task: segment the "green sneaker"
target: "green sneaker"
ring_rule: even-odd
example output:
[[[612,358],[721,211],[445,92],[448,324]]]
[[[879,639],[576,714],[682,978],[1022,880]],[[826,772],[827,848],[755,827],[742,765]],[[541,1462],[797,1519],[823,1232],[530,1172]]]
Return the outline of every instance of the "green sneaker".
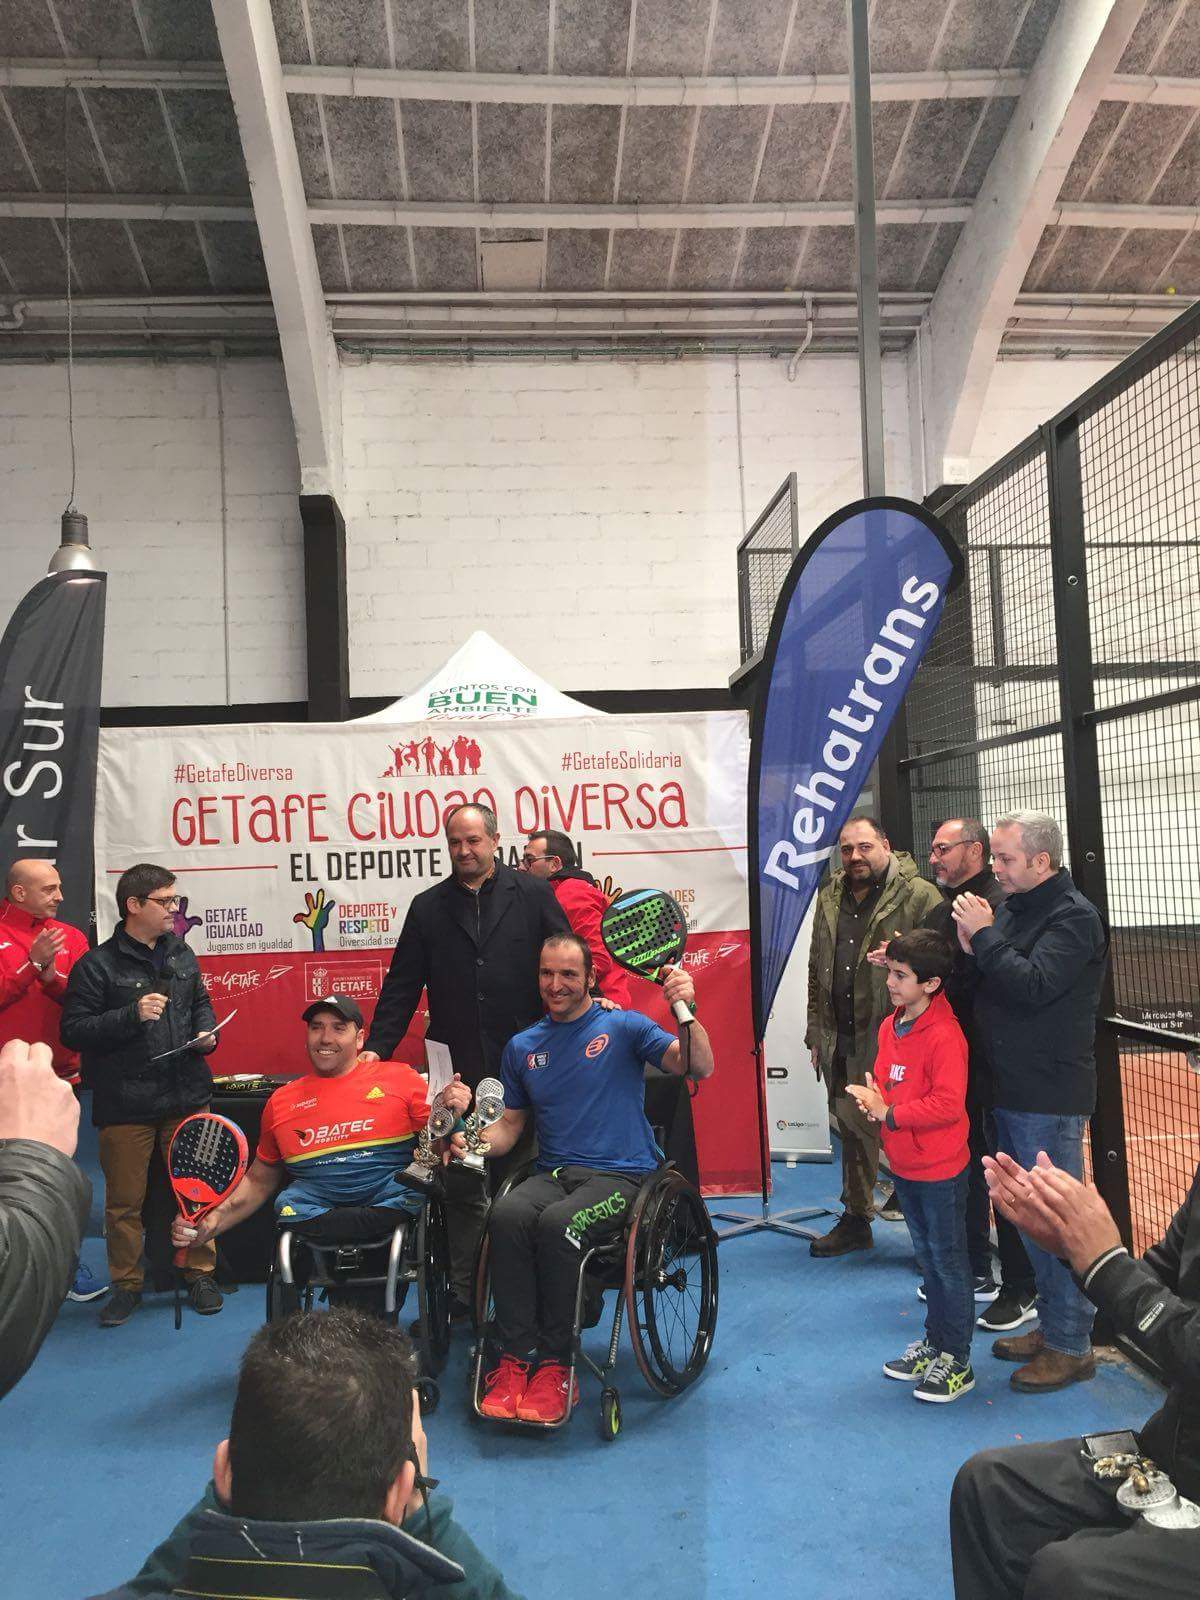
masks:
[[[933,1346],[923,1339],[909,1344],[902,1356],[885,1362],[882,1369],[885,1376],[896,1380],[914,1382],[923,1376],[937,1357],[937,1353]]]
[[[947,1403],[957,1400],[975,1387],[974,1373],[969,1363],[958,1362],[949,1352],[941,1352],[928,1367],[914,1391],[914,1399],[935,1403]]]

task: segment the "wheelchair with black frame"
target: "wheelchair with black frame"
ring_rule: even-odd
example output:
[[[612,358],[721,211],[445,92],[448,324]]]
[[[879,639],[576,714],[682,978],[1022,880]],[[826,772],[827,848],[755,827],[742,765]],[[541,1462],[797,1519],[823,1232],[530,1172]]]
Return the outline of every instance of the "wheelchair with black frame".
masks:
[[[331,1305],[353,1305],[397,1323],[411,1287],[415,1286],[418,1316],[410,1329],[421,1375],[417,1386],[423,1413],[432,1413],[441,1397],[437,1379],[444,1368],[450,1348],[450,1304],[448,1239],[440,1173],[435,1172],[428,1183],[398,1171],[394,1178],[413,1194],[413,1208],[341,1207],[304,1222],[281,1218],[266,1287],[267,1321],[297,1310],[309,1311],[319,1297]]]
[[[600,1436],[610,1442],[620,1435],[622,1422],[620,1394],[612,1380],[623,1323],[627,1323],[636,1364],[652,1392],[663,1399],[673,1398],[696,1381],[709,1359],[718,1310],[717,1237],[700,1193],[668,1162],[648,1174],[634,1199],[623,1232],[584,1251],[576,1297],[567,1394],[573,1393],[578,1366],[586,1367],[601,1383]],[[471,1367],[471,1401],[474,1414],[482,1420],[481,1402],[485,1373],[496,1351],[487,1226],[476,1258],[474,1311],[476,1338]],[[606,1355],[599,1363],[582,1347],[581,1333],[602,1321],[604,1293],[618,1291]],[[532,1161],[509,1173],[492,1199],[492,1206],[535,1171]],[[564,1426],[574,1410],[569,1403],[562,1420],[551,1422],[505,1421],[506,1426],[548,1431]]]

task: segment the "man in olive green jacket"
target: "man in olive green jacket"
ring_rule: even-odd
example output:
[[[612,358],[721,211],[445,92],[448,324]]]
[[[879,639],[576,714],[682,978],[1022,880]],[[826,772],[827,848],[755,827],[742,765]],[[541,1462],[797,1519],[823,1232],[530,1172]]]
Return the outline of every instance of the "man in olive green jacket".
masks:
[[[872,1247],[873,1192],[880,1149],[878,1126],[871,1124],[845,1090],[848,1083],[862,1084],[875,1062],[878,1028],[890,1009],[884,968],[871,965],[866,957],[876,945],[920,925],[941,899],[937,887],[920,877],[911,855],[894,851],[876,820],[860,817],[845,823],[840,836],[841,868],[832,872],[818,895],[810,949],[807,1043],[816,1072],[825,1079],[831,1113],[841,1139],[844,1213],[832,1230],[809,1246],[814,1257],[832,1256]]]

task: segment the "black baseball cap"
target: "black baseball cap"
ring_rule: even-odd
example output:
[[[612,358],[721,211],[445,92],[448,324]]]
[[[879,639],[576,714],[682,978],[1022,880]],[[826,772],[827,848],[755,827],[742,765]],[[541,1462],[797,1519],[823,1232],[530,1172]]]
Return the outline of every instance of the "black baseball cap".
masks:
[[[302,1020],[309,1024],[320,1011],[331,1011],[361,1028],[365,1024],[360,1008],[354,999],[343,994],[331,993],[312,1002],[302,1013]]]

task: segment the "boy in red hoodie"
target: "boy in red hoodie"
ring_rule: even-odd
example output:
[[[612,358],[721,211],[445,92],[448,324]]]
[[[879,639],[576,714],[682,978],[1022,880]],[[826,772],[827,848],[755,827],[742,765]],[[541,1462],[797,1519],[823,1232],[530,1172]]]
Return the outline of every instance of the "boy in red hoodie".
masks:
[[[926,1290],[927,1312],[924,1338],[909,1345],[904,1354],[883,1364],[884,1376],[913,1383],[915,1399],[937,1403],[953,1402],[975,1387],[969,1356],[975,1304],[965,1226],[969,1157],[966,1108],[967,1042],[942,991],[954,961],[949,941],[931,929],[916,929],[891,940],[886,949],[888,994],[896,1010],[880,1026],[875,1070],[863,1086],[847,1086],[866,1115],[881,1123],[881,1134]]]

